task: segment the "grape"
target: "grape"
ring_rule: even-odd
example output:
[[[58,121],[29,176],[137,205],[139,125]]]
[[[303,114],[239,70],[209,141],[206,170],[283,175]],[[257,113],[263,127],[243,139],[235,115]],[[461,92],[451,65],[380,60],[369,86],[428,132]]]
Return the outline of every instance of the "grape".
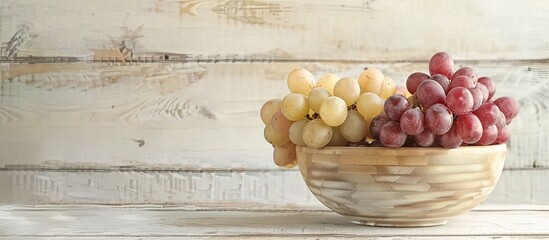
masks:
[[[473,97],[471,93],[468,89],[461,87],[457,87],[450,90],[446,98],[446,105],[454,114],[458,115],[462,115],[471,111],[473,107],[474,101]]]
[[[365,118],[373,118],[378,115],[383,111],[384,103],[384,101],[377,95],[373,93],[369,92],[360,95],[359,98],[356,103],[356,107],[359,113]]]
[[[473,105],[472,110],[474,111],[478,109],[482,103],[483,99],[483,95],[482,91],[478,88],[471,88],[469,89],[468,89],[471,93],[473,97]]]
[[[309,106],[307,98],[305,95],[297,93],[290,93],[284,97],[281,108],[282,112],[286,118],[292,121],[297,121],[303,119],[309,112]]]
[[[264,136],[267,142],[273,145],[278,146],[288,143],[290,141],[289,138],[288,134],[285,134],[274,129],[271,124],[265,126],[264,131]]]
[[[261,119],[265,125],[269,125],[273,116],[275,112],[279,111],[281,107],[282,101],[281,99],[271,99],[264,103],[262,107],[261,106],[260,115]]]
[[[335,85],[340,78],[340,77],[332,73],[328,73],[320,78],[314,88],[322,88],[326,90],[332,95],[334,94],[333,90]]]
[[[417,101],[415,95],[412,95],[408,97],[407,100],[409,104],[413,107],[416,107],[417,105]]]
[[[360,95],[360,87],[357,81],[353,78],[343,78],[338,81],[334,87],[334,96],[340,97],[342,99],[346,102],[347,106],[349,106],[355,103]]]
[[[339,126],[339,130],[341,134],[347,141],[352,142],[358,142],[364,138],[366,133],[366,122],[364,118],[355,110],[349,110],[347,117],[343,123]]]
[[[477,141],[476,145],[480,145],[485,146],[492,144],[496,139],[498,135],[498,131],[496,126],[492,125],[493,126],[490,126],[483,128],[482,137]]]
[[[463,141],[464,142],[470,144],[476,143],[481,138],[483,130],[482,125],[479,119],[472,113],[462,115],[458,116],[456,121],[457,127],[457,132]]]
[[[402,114],[406,111],[411,108],[411,106],[405,97],[400,95],[393,95],[386,100],[384,104],[384,112],[386,113],[388,117],[395,121],[399,121]]]
[[[340,132],[339,127],[332,127],[332,137],[330,141],[327,145],[328,146],[345,146],[348,142],[342,135]]]
[[[381,91],[380,95],[379,95],[382,99],[386,99],[390,96],[396,93],[396,85],[394,81],[390,78],[386,76],[385,76],[383,85]]]
[[[413,94],[410,94],[406,88],[406,87],[399,85],[396,86],[396,90],[395,94],[404,95],[402,96],[408,97],[412,95]]]
[[[283,114],[282,111],[277,111],[273,116],[271,121],[271,125],[272,125],[274,129],[285,134],[288,133],[289,130],[291,125],[292,125],[293,121],[288,120]]]
[[[441,135],[447,133],[450,129],[452,125],[453,120],[453,116],[451,112],[445,105],[437,103],[431,106],[425,113],[425,124],[426,128],[430,130],[433,134],[437,135]]]
[[[314,119],[305,125],[303,132],[303,140],[305,144],[309,147],[314,148],[320,148],[326,146],[330,141],[332,137],[332,128],[326,124],[320,119]]]
[[[320,108],[319,114],[322,120],[328,125],[333,127],[341,125],[347,117],[347,106],[344,100],[340,99],[342,98],[332,96],[324,99]]]
[[[505,116],[508,121],[512,120],[512,119],[518,115],[519,111],[519,105],[517,101],[510,97],[500,97],[493,102]]]
[[[429,75],[419,72],[414,72],[407,78],[406,85],[407,90],[412,94],[414,94],[417,90],[418,85],[425,80],[429,79]]]
[[[372,136],[370,127],[373,120],[373,118],[365,118],[366,126],[366,135],[365,133],[366,138],[373,138],[373,136]]]
[[[486,102],[481,105],[478,109],[473,112],[479,119],[484,127],[486,127],[494,125],[498,121],[500,112],[497,106],[494,104],[490,102]]]
[[[286,167],[290,168],[296,165],[292,163],[296,162],[296,145],[290,142],[280,146],[275,146],[273,153],[273,159],[276,165],[280,166],[281,167]]]
[[[495,125],[499,131],[507,125],[507,120],[504,114],[500,111],[499,112],[499,107],[498,109],[498,118],[495,124]]]
[[[432,56],[429,63],[429,71],[431,75],[437,74],[441,74],[446,76],[449,77],[452,75],[452,70],[454,65],[454,61],[453,60],[449,54],[445,52],[439,52]]]
[[[403,146],[407,139],[407,135],[401,130],[400,125],[398,122],[394,121],[389,121],[383,125],[380,131],[379,138],[380,142],[386,147],[397,148]]]
[[[434,134],[428,129],[424,129],[424,131],[419,134],[414,136],[414,138],[416,142],[419,146],[426,147],[432,146],[434,142],[435,138],[435,134]]]
[[[459,69],[449,78],[453,81],[456,78],[460,76],[467,76],[471,78],[472,78],[474,84],[476,85],[478,78],[476,74],[472,68],[468,67],[463,67]]]
[[[358,79],[358,81],[360,88],[360,93],[371,92],[377,95],[380,95],[385,79],[383,73],[377,69],[373,68],[368,68],[361,73]]]
[[[496,90],[496,86],[494,82],[493,82],[491,78],[487,77],[482,77],[478,79],[478,82],[483,84],[488,90],[489,95],[487,100],[490,100],[494,95]]]
[[[289,138],[292,142],[298,146],[304,146],[305,144],[303,140],[303,130],[305,126],[309,121],[308,119],[304,119],[297,121],[292,124],[289,130]]]
[[[381,113],[381,114],[377,116],[371,121],[370,126],[370,133],[372,137],[376,139],[380,137],[379,136],[381,129],[385,123],[389,122],[391,120],[385,113]]]
[[[463,141],[457,132],[456,128],[457,130],[456,124],[452,124],[452,126],[448,132],[438,137],[438,143],[443,147],[449,149],[455,148],[459,147],[462,143]]]
[[[419,85],[415,95],[418,102],[424,109],[428,109],[431,106],[436,103],[440,103],[444,104],[446,100],[446,95],[444,90],[440,84],[435,81],[431,80],[425,80]]]
[[[400,124],[401,130],[405,133],[409,135],[415,135],[419,134],[423,132],[425,128],[424,121],[424,115],[422,111],[418,108],[413,108],[404,112],[401,116],[400,120]]]
[[[510,137],[510,135],[509,128],[506,126],[499,130],[498,129],[498,134],[496,140],[495,139],[494,144],[499,144],[507,142]]]
[[[290,92],[295,93],[299,93],[304,95],[307,96],[312,89],[314,85],[314,79],[315,81],[313,74],[307,70],[302,68],[296,68],[289,73],[287,79],[287,84],[290,91]]]
[[[308,98],[308,102],[310,107],[314,112],[318,113],[323,100],[331,96],[329,92],[326,89],[322,88],[317,88],[312,90],[309,94]]]
[[[452,89],[456,87],[463,87],[469,89],[475,87],[475,85],[472,78],[468,76],[459,76],[455,78],[450,82],[449,90],[450,89]]]
[[[479,82],[478,82],[476,86],[476,88],[477,88],[482,92],[483,96],[483,101],[482,101],[483,103],[487,102],[489,97],[489,93],[487,87],[483,84]]]
[[[445,92],[446,93],[449,91],[450,81],[445,75],[440,74],[436,74],[432,76],[431,76],[430,80],[432,80],[438,82],[441,86]]]

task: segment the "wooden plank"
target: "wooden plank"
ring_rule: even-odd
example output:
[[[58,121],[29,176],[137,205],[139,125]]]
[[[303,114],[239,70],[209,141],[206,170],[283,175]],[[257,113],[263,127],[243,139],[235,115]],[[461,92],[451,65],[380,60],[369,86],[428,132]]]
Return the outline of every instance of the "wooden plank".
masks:
[[[226,238],[312,238],[364,238],[365,236],[373,238],[416,238],[429,237],[433,238],[464,237],[545,238],[549,237],[549,224],[546,220],[549,216],[549,211],[475,211],[450,219],[447,225],[429,228],[386,228],[358,226],[350,223],[347,219],[332,212],[291,210],[279,211],[215,211],[191,211],[172,209],[168,211],[154,208],[101,208],[87,207],[70,209],[13,207],[7,206],[0,209],[0,237],[10,238],[65,237],[69,238],[134,237],[161,238],[186,237],[199,238],[221,237]]]
[[[228,204],[232,207],[245,206],[270,205],[283,208],[296,205],[308,207],[322,206],[311,193],[305,184],[299,171],[295,170],[286,171],[274,170],[252,171],[130,171],[83,171],[75,170],[70,172],[64,171],[0,171],[0,204],[192,204]],[[514,170],[503,172],[502,177],[485,203],[549,204],[549,191],[545,184],[549,175],[549,170]]]
[[[19,56],[72,56],[93,59],[93,52],[99,50],[122,49],[124,55],[131,53],[158,52],[183,53],[207,58],[212,55],[231,56],[235,54],[272,59],[336,59],[385,60],[425,60],[435,51],[446,50],[452,53],[459,59],[549,59],[546,27],[549,23],[546,11],[549,5],[546,1],[538,0],[521,3],[511,0],[499,1],[493,0],[481,2],[470,0],[456,2],[420,1],[388,1],[354,0],[339,4],[327,1],[254,0],[250,1],[234,0],[219,1],[187,0],[164,1],[160,0],[125,0],[113,2],[106,0],[79,2],[68,0],[59,0],[53,4],[37,0],[26,0],[16,1],[0,0],[1,28],[0,41],[7,43],[19,30],[25,38],[17,52]],[[15,44],[7,44],[6,50],[16,49]]]
[[[379,68],[399,84],[403,84],[407,76],[413,71],[426,71],[426,63],[380,63],[358,64],[331,62],[213,63],[54,63],[19,64],[7,63],[0,66],[0,168],[107,169],[113,170],[126,169],[150,170],[165,169],[273,169],[271,147],[262,139],[263,126],[258,113],[262,103],[271,98],[282,98],[288,91],[285,82],[286,73],[296,67],[307,67],[318,77],[327,72],[334,72],[342,76],[357,76],[365,66]],[[498,85],[497,96],[507,95],[516,97],[521,105],[521,113],[511,124],[512,134],[506,164],[507,169],[549,168],[549,144],[548,99],[549,64],[521,62],[457,62],[457,64],[474,67],[482,75],[492,76]]]

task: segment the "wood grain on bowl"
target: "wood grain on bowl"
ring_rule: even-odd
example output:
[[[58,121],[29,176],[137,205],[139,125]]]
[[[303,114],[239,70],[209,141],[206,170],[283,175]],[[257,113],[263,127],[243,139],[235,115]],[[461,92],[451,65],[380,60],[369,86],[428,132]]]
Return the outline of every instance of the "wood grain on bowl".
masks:
[[[506,145],[502,145],[463,147],[449,150],[441,148],[402,148],[396,149],[388,148],[328,147],[317,149],[299,147],[297,153],[299,167],[306,184],[317,199],[329,208],[340,214],[349,217],[354,223],[381,226],[428,226],[444,224],[447,218],[466,212],[486,199],[496,185],[502,172],[507,150]]]

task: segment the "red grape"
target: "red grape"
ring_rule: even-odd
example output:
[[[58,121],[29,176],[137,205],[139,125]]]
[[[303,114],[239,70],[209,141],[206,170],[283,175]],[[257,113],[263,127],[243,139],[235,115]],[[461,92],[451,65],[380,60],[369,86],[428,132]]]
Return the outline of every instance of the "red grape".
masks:
[[[483,99],[483,95],[481,90],[477,88],[471,88],[469,89],[468,89],[471,93],[473,97],[473,105],[472,109],[473,111],[477,109],[481,106]]]
[[[404,96],[400,95],[391,95],[385,102],[384,107],[384,111],[387,116],[391,119],[395,121],[399,121],[402,114],[407,110],[411,108],[410,104]]]
[[[450,80],[445,75],[439,74],[434,74],[436,75],[431,76],[430,80],[436,81],[437,82],[441,85],[445,92],[446,94],[449,90]]]
[[[449,54],[445,52],[440,52],[435,54],[434,54],[430,60],[429,65],[429,71],[431,75],[437,74],[441,74],[446,76],[449,77],[452,75],[452,70],[454,65],[454,61],[453,60]]]
[[[419,72],[414,72],[407,78],[406,85],[407,89],[409,93],[414,94],[416,91],[419,84],[425,80],[429,79],[429,75]]]
[[[421,105],[424,109],[427,109],[436,103],[440,103],[444,104],[446,99],[446,95],[444,90],[440,84],[433,80],[424,80],[418,87],[416,93],[416,99]]]
[[[451,112],[445,105],[441,104],[434,104],[426,111],[425,116],[425,122],[426,128],[430,130],[433,134],[437,135],[441,135],[447,133],[450,129],[452,125],[453,117]]]
[[[274,129],[285,134],[288,134],[291,124],[292,126],[293,121],[289,120],[283,115],[282,111],[279,110],[274,114],[271,120],[271,124]]]
[[[450,130],[446,133],[445,134],[438,137],[438,143],[443,147],[448,149],[455,148],[459,147],[462,143],[463,141],[457,132],[456,128],[457,130],[456,124],[453,124]]]
[[[433,145],[435,138],[435,134],[432,133],[429,129],[425,129],[422,133],[419,134],[414,136],[415,140],[417,144],[423,147],[428,147]]]
[[[486,102],[481,105],[478,109],[473,112],[479,119],[484,127],[495,125],[498,120],[500,112],[497,106],[494,104],[490,102]]]
[[[475,143],[481,138],[483,129],[480,120],[472,113],[462,115],[458,116],[456,122],[457,128],[457,132],[463,141],[470,144]]]
[[[496,122],[495,125],[496,126],[499,131],[507,125],[507,120],[504,114],[500,111],[499,112],[499,107],[498,109],[498,117]]]
[[[418,108],[413,108],[408,110],[401,115],[400,122],[401,130],[405,133],[409,135],[415,135],[419,134],[424,131],[425,127],[424,122],[424,115],[422,111]]]
[[[519,111],[519,105],[517,101],[510,97],[500,97],[493,102],[500,110],[505,116],[508,121],[509,121],[518,115]]]
[[[482,101],[483,103],[487,102],[489,97],[489,93],[487,87],[483,84],[479,82],[478,84],[477,82],[476,88],[477,88],[482,92],[483,96],[483,101]]]
[[[399,147],[403,146],[407,139],[407,135],[401,130],[400,125],[398,122],[394,121],[390,121],[386,123],[385,123],[381,129],[379,137],[380,142],[386,147],[398,148]]]
[[[450,83],[449,89],[452,89],[456,87],[472,88],[476,86],[475,85],[472,78],[468,76],[459,76],[455,78],[450,82]]]
[[[459,76],[468,76],[472,78],[474,84],[476,84],[478,80],[478,78],[476,74],[472,68],[468,67],[463,67],[459,69],[449,78],[452,80],[452,81]]]
[[[494,96],[496,89],[496,88],[495,84],[491,78],[487,77],[482,77],[478,79],[478,82],[483,84],[488,90],[489,95],[487,100],[489,100]]]
[[[499,144],[507,142],[510,137],[510,135],[509,128],[506,126],[499,130],[498,129],[498,134],[496,140],[495,139],[494,144]]]
[[[385,123],[389,122],[391,119],[384,113],[382,113],[375,117],[374,118],[370,124],[370,132],[373,138],[378,139],[381,129]]]
[[[450,90],[446,98],[446,104],[453,113],[457,115],[462,115],[471,111],[473,107],[474,101],[473,96],[469,90],[465,88],[461,87],[457,87]]]
[[[477,141],[476,145],[480,145],[485,146],[492,144],[496,139],[498,135],[498,130],[496,126],[494,125],[490,126],[485,128],[483,128],[482,137]]]

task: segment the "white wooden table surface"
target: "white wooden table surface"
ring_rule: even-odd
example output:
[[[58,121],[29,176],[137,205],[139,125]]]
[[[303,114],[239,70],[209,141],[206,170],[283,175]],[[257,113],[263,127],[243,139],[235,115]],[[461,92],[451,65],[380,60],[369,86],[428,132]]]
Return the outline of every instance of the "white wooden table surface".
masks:
[[[0,206],[0,239],[104,239],[108,238],[127,239],[135,239],[151,238],[155,239],[188,238],[269,239],[283,238],[310,239],[341,239],[370,237],[374,238],[423,239],[454,239],[468,237],[497,239],[549,239],[549,205],[482,205],[466,214],[453,218],[444,226],[421,228],[387,228],[360,226],[352,224],[343,217],[326,209],[318,208],[270,208],[249,206],[244,209],[236,207],[188,206],[169,207],[156,205],[144,206],[64,206]]]

